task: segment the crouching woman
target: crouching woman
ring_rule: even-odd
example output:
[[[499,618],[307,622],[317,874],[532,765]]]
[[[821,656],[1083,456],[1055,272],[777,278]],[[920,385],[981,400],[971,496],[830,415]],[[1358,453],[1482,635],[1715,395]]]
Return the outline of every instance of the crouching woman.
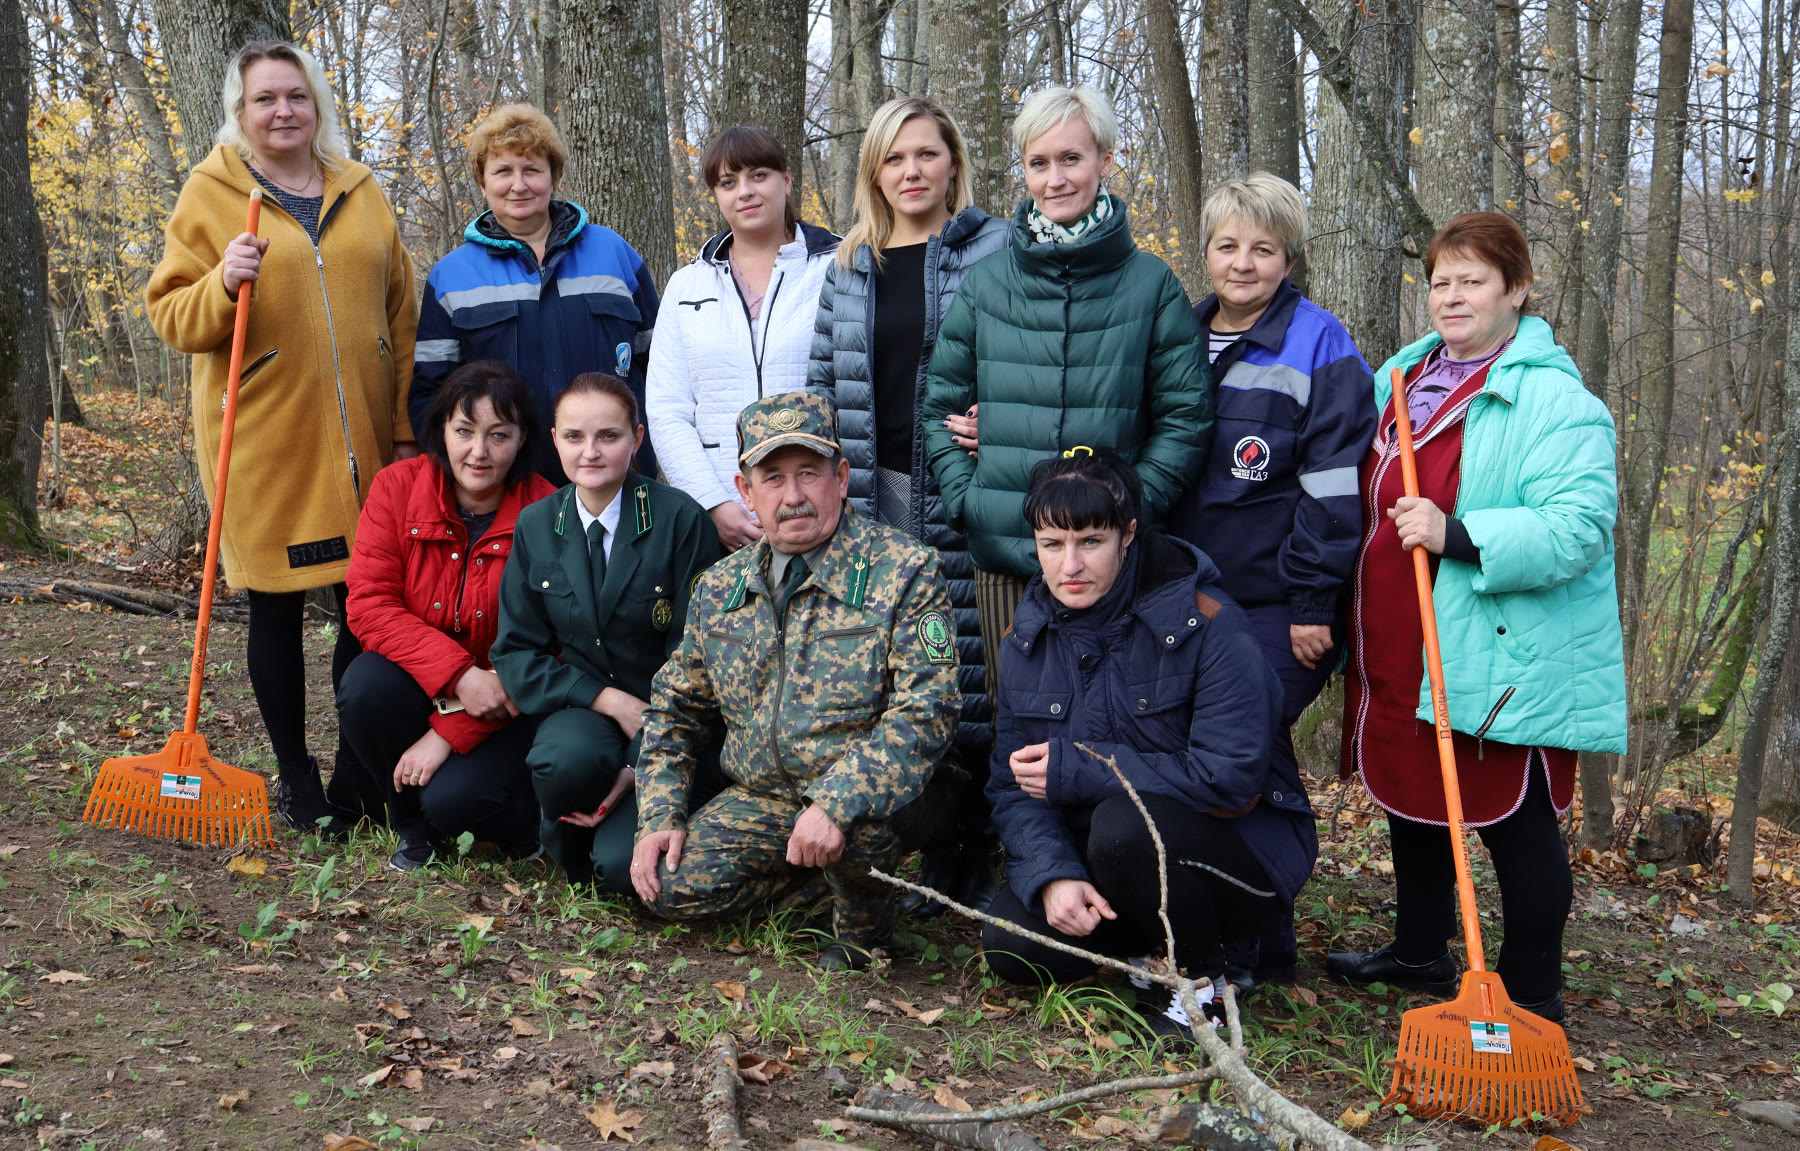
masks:
[[[1175,965],[1201,984],[1200,999],[1208,1003],[1226,968],[1220,932],[1257,934],[1290,913],[1293,898],[1310,874],[1317,848],[1314,819],[1295,763],[1276,740],[1282,717],[1282,690],[1243,611],[1217,586],[1221,573],[1203,553],[1183,542],[1141,529],[1137,472],[1115,454],[1081,447],[1035,466],[1025,507],[1041,571],[1030,582],[1000,654],[1000,703],[989,793],[1008,858],[1009,884],[989,910],[1005,920],[1095,952],[1122,958],[1161,953],[1157,853],[1143,818],[1113,771],[1114,764],[1141,796],[1166,848]],[[1094,966],[990,925],[982,938],[994,973],[1013,982],[1070,981],[1089,974]],[[1165,992],[1146,1013],[1156,1033],[1191,1041],[1188,1018]]]
[[[382,792],[399,845],[390,866],[405,871],[429,864],[435,843],[469,832],[518,856],[536,851],[536,807],[524,761],[536,725],[522,718],[487,661],[496,630],[499,589],[520,511],[555,489],[531,470],[531,450],[538,425],[530,391],[510,368],[492,361],[458,367],[439,391],[420,428],[423,455],[394,463],[377,474],[361,516],[347,577],[349,626],[362,640],[363,652],[349,665],[338,688],[337,705],[343,742]]]
[[[552,425],[552,440],[570,484],[520,518],[515,554],[502,585],[500,631],[491,652],[501,680],[520,708],[540,721],[528,759],[542,818],[538,831],[545,850],[573,882],[594,882],[619,893],[632,892],[629,870],[636,830],[635,764],[651,680],[680,641],[693,581],[721,554],[717,532],[706,512],[688,495],[638,474],[631,466],[645,434],[634,395],[625,381],[599,373],[579,374],[557,398]]]

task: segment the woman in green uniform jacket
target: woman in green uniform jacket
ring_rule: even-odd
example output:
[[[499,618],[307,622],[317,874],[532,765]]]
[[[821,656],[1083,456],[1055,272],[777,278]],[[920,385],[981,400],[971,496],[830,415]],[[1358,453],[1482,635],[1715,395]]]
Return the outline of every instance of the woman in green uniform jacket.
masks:
[[[573,882],[596,882],[611,890],[630,893],[629,867],[637,821],[633,769],[652,678],[680,640],[694,579],[721,555],[716,528],[692,497],[631,471],[631,462],[645,434],[630,386],[611,376],[591,372],[575,378],[557,399],[551,435],[570,485],[520,514],[500,593],[500,627],[489,656],[504,688],[523,712],[542,717],[527,760],[542,815],[540,842]]]

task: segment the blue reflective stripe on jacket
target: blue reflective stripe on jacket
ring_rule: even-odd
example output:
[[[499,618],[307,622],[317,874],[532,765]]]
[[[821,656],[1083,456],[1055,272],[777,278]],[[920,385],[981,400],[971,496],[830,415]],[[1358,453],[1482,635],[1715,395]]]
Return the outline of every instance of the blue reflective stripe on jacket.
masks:
[[[443,381],[461,364],[494,359],[512,367],[530,387],[546,434],[552,420],[554,399],[574,376],[594,370],[620,376],[630,383],[642,409],[645,365],[659,300],[648,269],[637,252],[613,230],[590,222],[581,206],[556,200],[542,269],[529,247],[505,234],[485,212],[465,228],[464,243],[439,260],[429,275],[421,304],[421,334],[415,349],[415,373],[407,408],[415,426],[420,428]],[[547,434],[538,447],[537,470],[558,484],[566,482]],[[636,465],[643,474],[656,475],[654,455],[647,439]]]
[[[1171,532],[1196,544],[1220,566],[1222,586],[1242,604],[1288,603],[1292,624],[1330,624],[1353,567],[1362,531],[1357,470],[1373,439],[1377,420],[1369,370],[1342,324],[1284,280],[1266,311],[1243,337],[1222,352],[1212,372],[1216,385],[1216,433],[1204,480],[1182,498],[1170,522]],[[1204,328],[1217,310],[1217,296],[1207,296],[1194,310]]]
[[[1136,597],[1116,618],[1085,638],[1072,629],[1040,576],[1032,578],[1001,650],[999,716],[987,792],[1007,855],[1011,887],[1028,906],[1035,906],[1043,886],[1058,878],[1088,879],[1068,817],[1124,790],[1106,764],[1075,747],[1078,742],[1115,761],[1139,793],[1165,796],[1201,812],[1245,810],[1234,825],[1286,901],[1291,901],[1310,875],[1318,847],[1314,818],[1289,744],[1278,739],[1283,697],[1280,682],[1268,664],[1248,618],[1217,584],[1219,571],[1205,555],[1180,540],[1142,532]],[[1046,799],[1031,799],[1017,786],[1007,760],[1021,747],[1042,742],[1050,744]],[[1202,591],[1219,604],[1211,618],[1195,604]]]

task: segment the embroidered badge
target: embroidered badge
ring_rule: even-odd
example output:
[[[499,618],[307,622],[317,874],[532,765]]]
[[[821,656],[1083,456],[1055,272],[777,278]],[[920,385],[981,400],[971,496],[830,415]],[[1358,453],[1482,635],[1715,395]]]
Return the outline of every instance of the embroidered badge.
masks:
[[[1271,453],[1268,443],[1261,437],[1250,435],[1239,440],[1234,447],[1231,474],[1236,478],[1253,481],[1263,481],[1267,479]]]
[[[651,621],[654,628],[659,631],[666,631],[673,621],[674,615],[672,604],[670,600],[666,598],[656,600],[651,612]]]
[[[616,375],[623,378],[629,374],[632,360],[632,345],[628,342],[621,342],[615,347]]]
[[[917,633],[929,662],[942,665],[952,665],[957,662],[954,647],[954,633],[945,614],[937,609],[927,612],[918,619]]]
[[[775,412],[770,419],[770,427],[776,431],[783,432],[792,430],[801,425],[802,418],[799,412],[792,409],[782,409]]]

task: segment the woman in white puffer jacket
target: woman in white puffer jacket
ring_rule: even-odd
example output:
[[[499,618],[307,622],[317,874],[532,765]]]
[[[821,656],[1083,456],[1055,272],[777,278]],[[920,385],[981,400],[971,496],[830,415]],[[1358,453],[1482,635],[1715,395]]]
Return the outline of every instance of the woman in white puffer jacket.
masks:
[[[737,496],[732,478],[739,472],[735,422],[742,409],[762,396],[805,390],[818,298],[840,237],[794,218],[788,206],[792,179],[784,147],[761,127],[739,125],[714,138],[703,158],[703,171],[729,230],[709,240],[697,258],[670,277],[652,340],[647,379],[646,416],[666,480],[708,509],[728,550],[759,539],[763,531]]]

